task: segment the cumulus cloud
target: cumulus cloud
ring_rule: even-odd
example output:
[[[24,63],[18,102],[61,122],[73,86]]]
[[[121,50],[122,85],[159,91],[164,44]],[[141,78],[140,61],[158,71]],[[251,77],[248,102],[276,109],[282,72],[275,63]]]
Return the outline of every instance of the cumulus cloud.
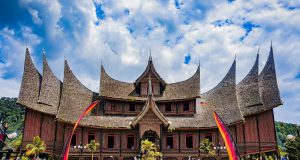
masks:
[[[40,25],[43,23],[38,14],[38,11],[34,9],[30,8],[28,10],[29,12],[32,16],[33,20],[35,24]]]
[[[144,2],[139,0],[114,2],[105,0],[85,1],[61,1],[23,0],[19,3],[21,8],[26,8],[30,14],[35,25],[28,23],[21,24],[19,28],[7,26],[1,28],[0,37],[1,60],[0,64],[1,83],[6,84],[7,73],[12,73],[12,84],[19,84],[22,71],[23,57],[24,47],[27,42],[30,47],[39,70],[41,70],[41,48],[46,48],[48,60],[55,74],[62,80],[63,76],[63,59],[67,58],[72,69],[80,81],[89,88],[97,92],[99,84],[100,62],[104,65],[108,73],[113,77],[124,81],[133,82],[145,69],[151,49],[152,57],[157,70],[167,82],[174,82],[186,79],[193,75],[200,61],[201,67],[201,93],[205,92],[217,85],[226,74],[234,59],[237,55],[237,82],[243,79],[254,63],[258,48],[260,48],[260,71],[264,65],[268,55],[271,39],[273,42],[278,80],[283,100],[285,105],[276,109],[276,120],[300,123],[297,117],[300,112],[297,108],[300,95],[300,87],[294,87],[294,93],[290,91],[291,86],[299,82],[300,64],[299,52],[300,40],[299,35],[300,15],[299,11],[300,3],[272,0],[255,1],[211,2],[194,0],[184,1],[150,1]],[[188,63],[184,63],[187,55],[191,58]],[[13,91],[17,97],[18,89],[13,89]],[[289,114],[289,119],[284,118]]]

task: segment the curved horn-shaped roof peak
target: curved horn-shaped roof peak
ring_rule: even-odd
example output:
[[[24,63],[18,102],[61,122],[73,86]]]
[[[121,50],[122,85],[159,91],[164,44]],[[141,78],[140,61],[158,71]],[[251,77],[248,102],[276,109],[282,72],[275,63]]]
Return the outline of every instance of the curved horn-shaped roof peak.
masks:
[[[139,121],[143,119],[147,113],[151,110],[163,124],[164,126],[168,126],[170,124],[170,120],[169,122],[166,117],[161,113],[156,104],[155,101],[154,101],[152,96],[149,96],[147,101],[144,107],[143,106],[143,110],[130,122],[131,124],[131,126],[135,127],[139,122]]]
[[[137,86],[146,75],[150,72],[159,80],[164,87],[166,86],[166,83],[160,76],[157,72],[153,64],[152,57],[150,54],[147,66],[145,70],[141,75],[141,76],[138,77],[134,84]]]

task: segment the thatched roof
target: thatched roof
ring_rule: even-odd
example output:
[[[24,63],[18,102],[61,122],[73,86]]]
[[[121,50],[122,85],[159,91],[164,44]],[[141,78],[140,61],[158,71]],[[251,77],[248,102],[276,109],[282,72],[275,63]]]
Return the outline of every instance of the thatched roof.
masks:
[[[37,105],[44,108],[49,108],[49,114],[56,115],[58,109],[60,98],[62,83],[53,73],[47,62],[45,54],[43,54],[43,72],[42,81],[38,103]]]
[[[165,88],[162,95],[160,96],[155,96],[154,100],[159,101],[165,101],[180,100],[196,98],[200,97],[200,68],[199,65],[195,73],[195,74],[186,80],[179,82],[173,83],[169,83],[165,84]],[[101,66],[101,71],[100,90],[99,95],[104,97],[125,100],[133,100],[131,99],[137,100],[146,101],[147,97],[138,96],[136,93],[135,83],[130,83],[124,82],[111,78],[106,72],[103,66]],[[152,61],[151,63],[147,65],[150,66],[148,65],[152,66]],[[147,73],[145,71],[143,74]],[[147,68],[151,68],[152,67],[147,67]]]
[[[245,116],[250,115],[259,111],[262,107],[262,101],[260,97],[258,81],[258,69],[259,55],[258,53],[254,64],[254,65],[250,71],[247,75],[242,81],[237,84],[237,91],[238,103],[242,113]]]
[[[165,116],[161,113],[153,99],[152,96],[149,96],[147,101],[141,112],[130,122],[133,127],[135,127],[142,118],[151,110],[162,123],[163,124],[165,125],[163,126],[168,126],[169,124],[169,122]]]
[[[263,105],[263,106],[261,109],[261,111],[263,111],[271,109],[276,107],[280,105],[282,105],[282,100],[281,102],[280,94],[278,86],[277,81],[275,66],[273,52],[273,48],[271,44],[269,56],[265,66],[259,75],[259,82],[258,80],[259,90],[260,94]]]
[[[42,77],[35,67],[30,56],[30,54],[28,48],[26,48],[25,56],[24,69],[23,76],[20,89],[19,96],[17,103],[21,104],[21,105],[25,106],[34,110],[45,112],[52,112],[46,108],[38,106],[37,103],[39,96],[41,84]]]
[[[154,76],[159,80],[163,87],[167,86],[166,85],[166,83],[160,76],[157,72],[154,66],[152,61],[152,57],[150,55],[147,66],[145,70],[136,80],[134,84],[136,85],[134,86],[138,86],[138,85],[145,76],[147,76],[148,73],[151,72],[153,76]]]
[[[90,105],[93,101],[94,96],[95,97],[96,93],[94,93],[83,85],[75,76],[71,70],[66,60],[65,59],[64,76],[62,92],[59,109],[56,118],[67,122],[72,122],[72,123],[76,122],[76,121],[80,114],[84,112],[85,108]]]
[[[210,90],[202,94],[201,93],[202,103],[196,104],[197,108],[196,109],[196,113],[193,117],[189,118],[183,117],[168,117],[172,123],[172,127],[177,128],[203,128],[212,127],[216,126],[213,116],[213,111],[216,111],[222,117],[224,117],[225,122],[229,124],[238,122],[244,120],[241,114],[237,103],[236,90],[236,80],[235,76],[236,70],[236,61],[234,61],[226,76],[223,79],[217,86]]]
[[[108,116],[89,116],[83,119],[81,125],[103,128],[127,128],[134,127],[145,114],[150,110],[167,126],[168,125],[173,128],[202,128],[215,127],[215,123],[213,117],[213,111],[215,111],[229,124],[236,123],[243,120],[243,117],[259,113],[276,107],[282,104],[277,83],[274,59],[272,45],[271,47],[269,57],[262,71],[258,75],[258,63],[259,59],[258,54],[253,67],[244,79],[236,85],[236,59],[224,78],[216,87],[200,95],[200,67],[192,77],[184,81],[170,84],[160,80],[165,85],[164,90],[161,96],[147,97],[141,97],[136,94],[135,89],[137,81],[133,83],[121,82],[110,77],[105,71],[103,66],[101,66],[101,73],[100,90],[99,94],[93,92],[80,83],[71,70],[66,60],[65,62],[64,75],[64,79],[62,84],[55,76],[49,66],[45,57],[43,59],[43,76],[40,75],[32,62],[28,49],[26,49],[24,71],[19,96],[18,103],[31,109],[48,114],[55,115],[58,120],[70,123],[74,123],[87,106],[100,96],[104,98],[118,99],[123,101],[132,100],[146,102],[144,107],[137,117],[112,115]],[[170,101],[181,101],[193,98],[196,102],[196,113],[190,117],[167,117],[162,114],[156,106],[155,102]],[[151,60],[146,70],[154,72],[151,68],[154,68]],[[142,75],[146,76],[146,71]],[[161,79],[157,73],[158,76],[157,79]]]

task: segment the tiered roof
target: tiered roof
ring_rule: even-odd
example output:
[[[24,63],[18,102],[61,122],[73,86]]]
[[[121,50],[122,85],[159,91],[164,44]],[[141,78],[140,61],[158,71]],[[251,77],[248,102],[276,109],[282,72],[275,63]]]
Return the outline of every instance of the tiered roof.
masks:
[[[133,99],[142,101],[146,101],[148,97],[138,96],[136,93],[136,87],[143,77],[145,77],[149,72],[157,78],[162,84],[164,88],[163,95],[155,97],[155,101],[165,101],[180,100],[198,98],[200,97],[200,69],[199,65],[195,73],[195,74],[188,79],[180,82],[172,83],[166,83],[157,73],[154,66],[151,58],[149,58],[148,64],[145,70],[139,78],[133,83],[129,83],[116,80],[109,76],[106,72],[103,66],[101,66],[101,73],[100,90],[99,95],[108,98],[120,99],[125,100],[131,100]]]
[[[144,101],[145,105],[142,111],[136,116],[121,116],[115,115],[93,116],[89,116],[83,119],[80,125],[103,128],[129,128],[134,127],[145,114],[151,110],[162,122],[165,126],[169,126],[173,128],[202,128],[215,127],[215,125],[212,114],[214,110],[229,124],[236,123],[242,121],[243,117],[259,113],[276,107],[282,104],[277,83],[273,53],[273,49],[271,45],[270,53],[266,65],[259,75],[258,72],[258,55],[252,68],[245,78],[236,85],[236,59],[224,78],[217,86],[205,93],[200,94],[200,67],[198,67],[194,75],[185,81],[174,83],[167,83],[159,76],[154,67],[151,56],[149,59],[148,64],[143,74],[133,83],[121,82],[110,77],[105,71],[103,65],[101,68],[100,93],[93,92],[80,83],[71,70],[66,60],[65,62],[64,77],[63,83],[58,80],[50,69],[45,56],[43,59],[43,76],[40,75],[32,62],[28,49],[26,49],[24,69],[23,77],[19,96],[18,103],[34,110],[48,114],[55,115],[58,120],[70,123],[74,123],[78,117],[91,102],[100,97],[126,101]],[[196,113],[191,117],[166,117],[160,112],[155,103],[157,101],[184,101],[182,100],[195,99],[197,104]],[[138,84],[142,78],[149,74],[149,72],[159,80],[164,90],[161,96],[149,97],[138,96],[135,90]]]

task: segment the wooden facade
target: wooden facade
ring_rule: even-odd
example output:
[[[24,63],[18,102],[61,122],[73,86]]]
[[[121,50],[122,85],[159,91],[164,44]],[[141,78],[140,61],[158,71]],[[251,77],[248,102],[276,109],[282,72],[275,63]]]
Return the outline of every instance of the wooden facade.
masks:
[[[212,115],[213,110],[218,112],[228,125],[231,132],[238,146],[241,156],[270,152],[277,153],[277,146],[273,108],[282,105],[276,80],[275,66],[273,58],[273,50],[271,46],[270,55],[262,72],[258,75],[258,55],[254,65],[250,72],[240,83],[236,84],[235,77],[235,60],[224,78],[216,87],[205,93],[200,93],[200,65],[197,69],[196,73],[185,81],[174,83],[167,83],[157,74],[150,56],[145,72],[133,83],[121,82],[110,77],[101,65],[100,93],[92,92],[80,83],[65,60],[64,82],[59,81],[53,74],[44,56],[43,76],[38,73],[31,60],[28,49],[26,51],[24,73],[18,103],[26,107],[22,148],[25,149],[26,144],[31,143],[34,136],[40,136],[45,142],[47,146],[46,153],[58,159],[68,139],[72,136],[71,147],[69,159],[91,159],[91,154],[84,146],[93,140],[101,144],[93,156],[97,159],[132,159],[141,155],[140,146],[141,140],[146,139],[153,141],[162,153],[162,159],[183,159],[196,158],[204,159],[208,156],[199,149],[201,141],[208,138],[213,143],[216,154],[215,158],[225,159],[228,157],[223,140],[217,128]],[[100,100],[100,102],[87,117],[82,120],[74,135],[70,135],[74,124],[79,115],[84,111],[86,106],[96,100]]]
[[[88,144],[89,135],[93,135],[96,142],[99,142],[100,146],[95,153],[95,157],[102,158],[112,156],[119,159],[138,157],[139,153],[139,148],[141,139],[139,127],[129,130],[105,129],[101,129],[86,127],[78,127],[75,133],[76,137],[76,146]],[[277,153],[277,143],[274,129],[273,110],[270,110],[256,115],[245,118],[245,122],[241,122],[229,127],[238,146],[242,156],[252,154],[271,152]],[[211,139],[213,143],[216,147],[223,147],[225,146],[220,134],[216,128],[200,129],[189,129],[175,130],[171,132],[161,124],[158,125],[163,130],[158,134],[159,140],[157,143],[164,157],[176,157],[177,159],[181,159],[191,156],[195,158],[206,157],[206,155],[203,151],[199,151],[200,141],[206,138]],[[54,116],[44,114],[28,109],[26,111],[26,118],[23,142],[21,147],[25,148],[26,144],[30,143],[35,135],[40,135],[42,139],[46,142],[47,148],[47,153],[54,154],[59,157],[64,144],[70,136],[70,132],[73,126],[70,124],[66,124],[56,121]],[[90,152],[86,149],[79,149],[72,146],[70,153],[70,157],[90,157]],[[145,118],[146,123],[153,126],[155,123],[159,123],[159,119],[155,120],[155,115],[149,116],[153,118]],[[223,157],[227,157],[227,153],[225,149],[216,150],[217,156]],[[110,136],[114,137],[114,147],[109,148],[108,143],[108,137]],[[133,147],[128,147],[128,137],[133,137]],[[187,137],[192,137],[192,147],[186,145]],[[171,137],[172,141],[172,146],[168,146],[167,139]]]

